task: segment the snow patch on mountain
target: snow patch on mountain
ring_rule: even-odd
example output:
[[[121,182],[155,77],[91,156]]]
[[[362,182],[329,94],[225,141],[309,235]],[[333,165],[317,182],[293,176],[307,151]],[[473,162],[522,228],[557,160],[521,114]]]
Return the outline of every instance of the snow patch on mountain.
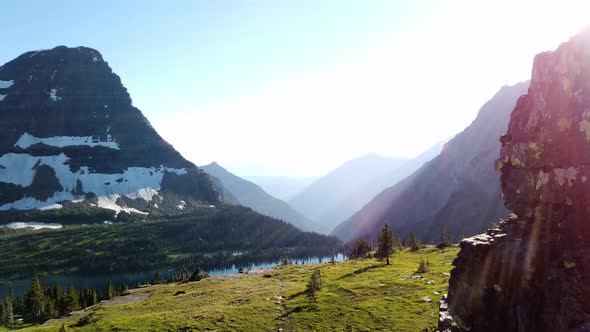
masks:
[[[14,202],[5,204],[0,206],[0,211],[8,210],[12,209],[19,210],[33,210],[31,209],[45,210],[56,209],[61,208],[61,204],[56,203],[59,202],[73,199],[75,197],[69,192],[56,192],[53,197],[50,198],[45,201],[41,201],[36,199],[32,197],[25,197]]]
[[[98,206],[114,210],[118,212],[122,211],[140,213],[144,213],[137,210],[123,207],[116,204],[116,200],[122,195],[126,196],[132,199],[143,199],[148,202],[156,196],[161,187],[161,183],[165,173],[174,173],[180,175],[187,174],[187,170],[183,168],[179,169],[160,166],[159,168],[153,167],[129,167],[121,173],[109,174],[95,173],[85,166],[74,172],[69,168],[69,158],[63,153],[56,156],[34,156],[27,154],[8,153],[0,157],[0,165],[5,168],[0,168],[0,182],[11,183],[24,187],[31,186],[38,166],[47,165],[53,169],[56,177],[63,188],[62,192],[56,192],[54,196],[44,201],[40,201],[31,197],[25,197],[17,201],[0,206],[0,210],[16,209],[20,210],[41,209],[49,207],[63,201],[83,200],[84,196],[77,196],[72,193],[76,191],[79,182],[81,183],[83,192],[95,194],[99,200]]]
[[[61,97],[57,96],[57,89],[53,88],[55,89],[51,89],[49,95],[51,100],[55,102],[61,100]]]
[[[115,201],[122,196],[118,194],[111,194],[104,196],[98,196],[98,207],[112,210],[116,211],[117,214],[121,212],[134,213],[146,215],[149,213],[143,212],[133,208],[123,207],[119,206]]]
[[[112,138],[110,134],[107,137],[107,141],[101,141],[90,136],[61,136],[42,138],[33,136],[25,132],[19,139],[14,146],[17,146],[25,149],[35,144],[41,143],[47,145],[57,147],[78,146],[82,146],[84,145],[92,147],[97,146],[102,146],[113,149],[118,150],[120,149],[118,144]]]
[[[11,80],[9,81],[4,81],[0,80],[0,89],[5,89],[11,87],[14,83],[15,82]]]
[[[63,225],[56,223],[33,222],[11,222],[11,223],[0,225],[0,228],[20,229],[31,228],[34,230],[47,229],[61,229]]]
[[[151,188],[143,188],[131,193],[124,195],[132,199],[139,199],[139,198],[143,199],[148,202],[152,201],[153,197],[158,195],[158,190]]]
[[[63,208],[63,205],[59,204],[55,203],[57,204],[53,204],[39,208],[39,210],[48,210],[59,209]]]

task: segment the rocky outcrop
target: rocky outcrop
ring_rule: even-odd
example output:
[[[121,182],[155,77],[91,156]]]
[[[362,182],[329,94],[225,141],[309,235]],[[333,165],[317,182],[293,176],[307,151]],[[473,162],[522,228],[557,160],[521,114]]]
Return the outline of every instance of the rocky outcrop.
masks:
[[[464,240],[450,279],[448,296],[441,301],[439,331],[585,331],[590,320],[590,226],[590,121],[590,30],[581,33],[560,46],[556,51],[539,54],[535,58],[531,84],[527,95],[520,98],[512,114],[507,133],[501,138],[502,146],[497,168],[501,171],[501,184],[506,206],[515,214],[484,234]]]
[[[208,175],[180,155],[172,146],[162,139],[138,109],[133,107],[130,95],[98,51],[84,47],[70,48],[62,46],[52,49],[26,53],[0,67],[0,217],[5,220],[21,211],[65,208],[67,202],[93,208],[146,214],[151,212],[166,213],[182,212],[192,207],[215,205],[226,199],[222,187],[217,188]]]

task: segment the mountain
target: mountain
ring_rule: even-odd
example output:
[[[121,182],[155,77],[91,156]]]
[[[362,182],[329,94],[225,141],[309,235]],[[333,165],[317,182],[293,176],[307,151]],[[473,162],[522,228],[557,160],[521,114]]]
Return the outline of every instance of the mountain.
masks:
[[[240,204],[250,208],[262,214],[286,221],[303,230],[317,230],[317,227],[308,219],[300,213],[296,211],[286,203],[268,194],[261,188],[257,185],[249,181],[243,179],[229,172],[218,164],[214,162],[201,168],[208,174],[219,179],[225,188],[238,200]]]
[[[557,50],[539,54],[535,57],[530,88],[527,95],[520,98],[512,113],[506,134],[501,139],[501,153],[497,162],[505,203],[515,214],[484,233],[462,241],[449,282],[449,294],[440,302],[439,331],[450,332],[475,331],[539,332],[549,331],[587,331],[590,326],[590,286],[590,226],[590,186],[587,181],[590,176],[590,45],[590,28],[560,45]]]
[[[519,97],[527,92],[528,83],[524,82],[511,86],[502,87],[491,100],[484,104],[472,124],[446,144],[439,155],[408,177],[382,192],[358,212],[334,230],[333,234],[346,241],[359,237],[375,237],[378,231],[386,222],[397,232],[406,235],[413,230],[422,239],[432,241],[438,240],[440,226],[443,226],[454,235],[478,233],[486,229],[490,222],[505,217],[508,213],[501,200],[499,181],[499,175],[494,169],[494,162],[499,153],[498,139],[506,130],[511,111]]]
[[[405,178],[410,175],[418,169],[424,164],[439,155],[446,141],[443,141],[436,144],[416,157],[405,162],[400,166],[376,177],[368,183],[350,194],[345,200],[347,202],[354,203],[356,210],[351,213],[340,221],[347,219],[360,209],[372,199],[385,189],[394,185]]]
[[[215,186],[207,174],[185,159],[169,144],[162,139],[138,109],[133,107],[130,95],[98,51],[84,47],[71,48],[60,46],[50,50],[28,52],[0,67],[0,215],[5,220],[18,217],[26,210],[98,210],[108,215],[123,212],[144,215],[148,213],[177,213],[201,206],[217,205],[232,198],[225,196],[223,188]]]
[[[256,184],[262,188],[265,191],[271,195],[282,200],[287,201],[305,189],[315,181],[319,177],[300,177],[278,176],[243,176],[243,178]]]
[[[374,154],[367,155],[348,161],[333,171],[317,180],[289,201],[290,205],[318,223],[324,230],[329,232],[339,222],[346,219],[372,198],[371,193],[360,192],[360,188],[364,188],[374,179],[403,165],[408,160],[403,158],[389,158]]]

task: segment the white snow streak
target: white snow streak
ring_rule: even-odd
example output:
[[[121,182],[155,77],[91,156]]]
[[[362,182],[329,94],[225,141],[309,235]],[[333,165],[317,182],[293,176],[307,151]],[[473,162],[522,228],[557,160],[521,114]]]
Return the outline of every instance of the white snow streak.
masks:
[[[8,81],[4,81],[0,80],[0,89],[5,89],[11,87],[14,83],[14,81],[12,80]]]
[[[18,229],[31,228],[35,230],[44,229],[42,228],[53,229],[61,229],[63,225],[55,223],[32,222],[13,222],[4,225],[0,225],[0,227],[4,227],[12,229]]]
[[[84,145],[92,147],[97,146],[102,146],[113,149],[119,150],[119,145],[108,135],[106,142],[100,141],[90,136],[60,136],[43,138],[39,138],[26,133],[24,133],[19,139],[14,146],[17,146],[25,149],[35,144],[42,143],[46,145],[58,147],[77,146],[82,146]]]
[[[49,95],[51,100],[55,102],[61,100],[61,97],[58,97],[57,94],[57,88],[56,90],[55,88],[50,90],[50,94]]]
[[[0,168],[0,182],[11,183],[25,187],[30,186],[36,173],[34,166],[46,165],[52,167],[63,191],[54,193],[56,194],[43,202],[31,197],[26,197],[11,203],[1,205],[0,210],[16,209],[21,210],[52,208],[58,208],[58,202],[65,201],[73,201],[80,202],[84,197],[71,194],[77,186],[78,179],[82,184],[82,188],[85,193],[94,193],[99,199],[98,206],[119,212],[122,211],[146,214],[133,208],[122,207],[116,204],[116,200],[123,195],[133,199],[143,199],[149,202],[156,196],[161,188],[161,182],[165,173],[174,173],[179,175],[188,174],[186,169],[167,168],[163,166],[157,167],[130,167],[117,174],[107,174],[95,173],[87,167],[82,167],[74,173],[69,166],[69,158],[63,153],[56,156],[34,156],[27,154],[8,153],[0,157],[0,165],[5,168]]]

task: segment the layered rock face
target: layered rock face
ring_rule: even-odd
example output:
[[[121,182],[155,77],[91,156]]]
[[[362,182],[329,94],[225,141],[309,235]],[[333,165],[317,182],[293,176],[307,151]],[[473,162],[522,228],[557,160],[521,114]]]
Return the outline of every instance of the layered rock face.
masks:
[[[581,33],[559,47],[556,51],[539,54],[535,59],[531,83],[528,94],[520,98],[512,114],[507,134],[501,138],[502,148],[497,167],[501,172],[501,184],[506,206],[516,214],[484,234],[463,241],[450,280],[448,297],[441,301],[439,331],[586,331],[590,321],[590,160],[590,30]]]
[[[134,107],[127,91],[98,51],[86,47],[70,48],[61,46],[53,49],[26,53],[0,67],[0,214],[5,220],[11,212],[36,209],[59,209],[77,204],[92,208],[100,208],[137,213],[182,211],[193,206],[216,204],[225,198],[214,187],[209,176],[184,158],[169,144],[161,138],[138,109]]]

